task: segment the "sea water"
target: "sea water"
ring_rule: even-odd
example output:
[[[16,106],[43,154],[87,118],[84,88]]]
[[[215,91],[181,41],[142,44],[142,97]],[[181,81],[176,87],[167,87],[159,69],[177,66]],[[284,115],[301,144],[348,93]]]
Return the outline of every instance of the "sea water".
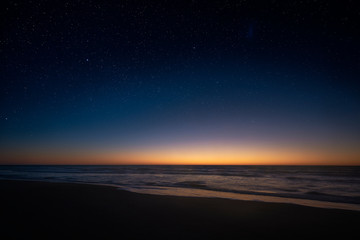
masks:
[[[117,165],[111,166],[107,165],[81,166],[70,165],[64,166],[28,165],[24,166],[0,166],[0,179],[36,180],[54,182],[86,183],[116,186],[121,189],[140,193],[198,197],[215,197],[257,201],[278,202],[306,205],[316,207],[335,208],[355,210],[360,210],[360,167],[348,166],[152,166],[129,166]]]

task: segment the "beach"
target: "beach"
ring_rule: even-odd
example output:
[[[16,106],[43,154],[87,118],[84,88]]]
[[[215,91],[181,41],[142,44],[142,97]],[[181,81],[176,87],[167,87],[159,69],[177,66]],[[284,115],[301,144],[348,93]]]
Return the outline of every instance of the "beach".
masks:
[[[344,239],[355,238],[360,236],[357,230],[360,218],[360,212],[344,210],[308,207],[292,204],[260,202],[212,198],[165,196],[135,193],[117,189],[116,187],[85,184],[67,183],[55,183],[32,181],[0,180],[1,198],[1,216],[4,223],[1,228],[4,239],[44,238],[51,239],[74,239],[147,239],[151,238],[168,239],[252,239],[268,237],[282,238],[287,239],[317,237],[331,237],[338,236]]]

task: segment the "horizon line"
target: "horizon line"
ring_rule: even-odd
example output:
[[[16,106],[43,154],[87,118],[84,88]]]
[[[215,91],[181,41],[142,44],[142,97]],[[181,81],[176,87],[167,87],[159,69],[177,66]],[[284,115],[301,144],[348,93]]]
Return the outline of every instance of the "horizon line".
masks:
[[[337,164],[0,164],[0,166],[315,166],[337,166],[342,167],[340,166],[356,167],[360,167],[360,164],[356,165],[350,164],[341,164],[343,165]]]

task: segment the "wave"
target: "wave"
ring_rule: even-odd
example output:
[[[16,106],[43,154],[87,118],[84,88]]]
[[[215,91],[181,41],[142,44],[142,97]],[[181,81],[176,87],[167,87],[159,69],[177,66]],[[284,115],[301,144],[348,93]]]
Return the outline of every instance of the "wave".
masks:
[[[243,194],[269,196],[337,202],[360,204],[360,167],[356,167],[284,166],[144,166],[97,166],[0,166],[0,179],[17,179],[90,183],[115,185],[121,187],[154,189],[158,187],[165,187],[209,190],[213,191]]]
[[[208,188],[205,182],[203,181],[181,181],[183,182],[178,182],[174,184],[174,186],[185,187],[193,188],[208,189]]]

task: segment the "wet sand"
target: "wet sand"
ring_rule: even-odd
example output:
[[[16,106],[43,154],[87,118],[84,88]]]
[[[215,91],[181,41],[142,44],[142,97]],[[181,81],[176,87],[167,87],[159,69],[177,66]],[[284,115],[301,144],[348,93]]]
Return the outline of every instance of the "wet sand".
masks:
[[[168,196],[141,194],[119,190],[114,187],[83,184],[34,182],[26,181],[14,181],[0,180],[1,201],[0,210],[2,220],[1,235],[8,239],[42,238],[53,239],[255,239],[272,237],[286,239],[340,237],[344,239],[356,239],[360,237],[358,229],[360,225],[360,211],[316,208],[290,204],[246,201],[223,199]]]

